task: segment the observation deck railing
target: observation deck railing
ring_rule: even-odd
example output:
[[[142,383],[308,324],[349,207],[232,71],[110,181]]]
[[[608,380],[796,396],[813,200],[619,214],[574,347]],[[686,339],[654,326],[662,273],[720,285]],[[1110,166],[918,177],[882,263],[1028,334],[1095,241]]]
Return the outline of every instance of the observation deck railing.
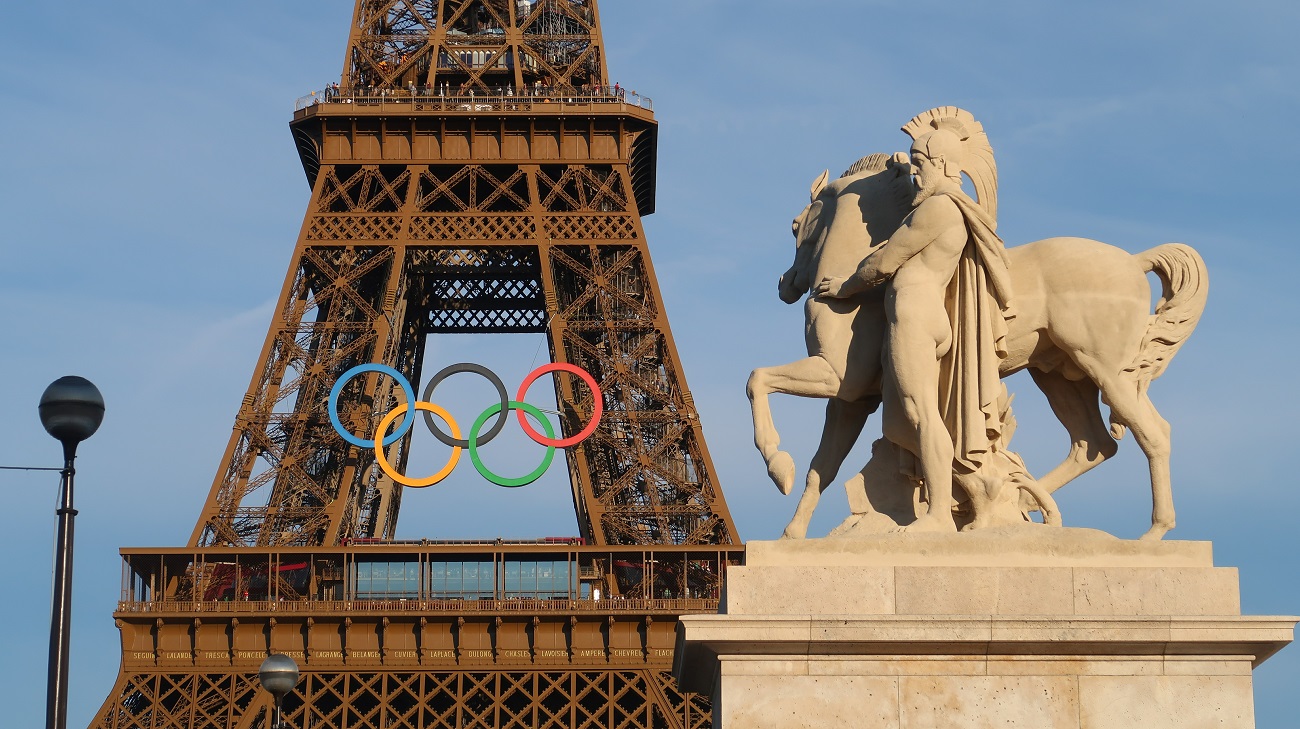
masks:
[[[123,614],[192,613],[230,614],[275,612],[303,614],[376,611],[440,613],[635,613],[681,614],[716,611],[727,567],[744,563],[743,545],[585,545],[580,538],[554,538],[465,543],[404,542],[366,539],[347,546],[123,549],[123,582],[117,610]]]
[[[369,89],[337,90],[330,88],[315,91],[296,99],[294,112],[325,104],[350,104],[355,106],[389,108],[394,110],[491,112],[496,111],[526,111],[539,104],[559,104],[565,106],[593,106],[619,104],[654,111],[653,101],[649,98],[621,88],[607,87],[568,91],[550,87],[518,89],[502,88],[480,93],[430,87],[414,89]]]
[[[319,614],[325,613],[381,611],[387,613],[553,613],[669,613],[676,614],[717,612],[719,601],[715,599],[627,599],[616,597],[596,600],[589,599],[567,600],[530,599],[438,600],[401,599],[363,600],[296,600],[172,601],[123,601],[118,603],[118,613],[246,613]]]

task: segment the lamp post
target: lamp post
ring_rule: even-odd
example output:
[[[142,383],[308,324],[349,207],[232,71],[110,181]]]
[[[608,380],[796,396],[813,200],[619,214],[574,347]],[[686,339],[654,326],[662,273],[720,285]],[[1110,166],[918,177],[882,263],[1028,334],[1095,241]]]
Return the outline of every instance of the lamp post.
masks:
[[[74,463],[77,445],[95,433],[103,419],[105,408],[102,396],[96,387],[86,379],[75,376],[65,376],[49,385],[40,399],[39,408],[40,419],[47,432],[63,444],[64,466],[61,472],[61,497],[57,511],[58,519],[49,655],[47,693],[47,729],[66,729],[73,553],[74,519],[77,512],[73,507]]]
[[[281,723],[282,703],[284,696],[293,690],[299,680],[299,670],[295,661],[289,656],[282,654],[272,654],[265,659],[259,670],[259,680],[263,688],[272,694],[274,698],[274,719],[271,729],[281,729]]]

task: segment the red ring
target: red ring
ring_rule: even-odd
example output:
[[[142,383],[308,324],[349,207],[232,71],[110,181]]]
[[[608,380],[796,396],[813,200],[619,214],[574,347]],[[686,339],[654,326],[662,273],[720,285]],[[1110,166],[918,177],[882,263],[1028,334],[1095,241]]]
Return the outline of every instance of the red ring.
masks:
[[[566,448],[579,442],[590,436],[596,428],[603,413],[603,393],[592,375],[578,366],[569,363],[557,362],[538,367],[522,381],[515,400],[523,402],[528,389],[537,378],[546,373],[560,371],[568,372],[577,376],[589,386],[593,394],[594,410],[590,423],[579,433],[571,437],[563,439],[553,439],[545,437],[536,432],[524,416],[523,409],[516,411],[522,430],[534,441],[545,446],[560,448]]]

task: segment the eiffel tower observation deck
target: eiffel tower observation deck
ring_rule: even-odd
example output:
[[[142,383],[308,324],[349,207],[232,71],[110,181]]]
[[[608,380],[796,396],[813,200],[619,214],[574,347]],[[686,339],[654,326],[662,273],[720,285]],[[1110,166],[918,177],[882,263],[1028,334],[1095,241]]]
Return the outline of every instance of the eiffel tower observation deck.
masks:
[[[377,729],[453,727],[705,727],[711,722],[707,698],[678,692],[670,675],[677,617],[716,610],[725,570],[744,554],[722,495],[666,317],[640,217],[654,212],[657,129],[651,101],[609,83],[596,0],[357,0],[340,81],[299,99],[290,126],[312,194],[287,276],[220,465],[186,547],[124,550],[124,593],[115,615],[122,639],[122,669],[93,729],[269,728],[271,696],[258,687],[257,668],[269,654],[288,654],[303,674],[284,704],[286,726],[305,729]],[[382,430],[384,417],[406,407],[398,422],[425,426],[413,409],[431,398],[420,387],[438,376],[421,371],[430,341],[454,353],[454,334],[532,333],[545,336],[552,362],[569,368],[543,373],[554,385],[558,420],[579,534],[570,538],[399,541],[394,538],[412,447],[411,427]],[[465,423],[448,438],[474,439]]]

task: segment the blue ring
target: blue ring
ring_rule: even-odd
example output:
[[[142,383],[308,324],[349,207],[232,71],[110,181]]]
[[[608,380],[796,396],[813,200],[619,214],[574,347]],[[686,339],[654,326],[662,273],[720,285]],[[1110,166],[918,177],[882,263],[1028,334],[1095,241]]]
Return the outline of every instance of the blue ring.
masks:
[[[338,433],[349,443],[362,448],[374,448],[374,440],[368,442],[348,432],[340,421],[337,408],[339,396],[345,384],[357,375],[367,372],[374,372],[387,375],[395,380],[400,386],[406,398],[406,403],[412,408],[417,399],[411,384],[400,372],[386,365],[369,363],[356,366],[345,372],[335,383],[329,395],[327,410],[332,424]],[[393,444],[410,430],[415,420],[413,408],[405,414],[401,427],[381,442],[385,446]]]

